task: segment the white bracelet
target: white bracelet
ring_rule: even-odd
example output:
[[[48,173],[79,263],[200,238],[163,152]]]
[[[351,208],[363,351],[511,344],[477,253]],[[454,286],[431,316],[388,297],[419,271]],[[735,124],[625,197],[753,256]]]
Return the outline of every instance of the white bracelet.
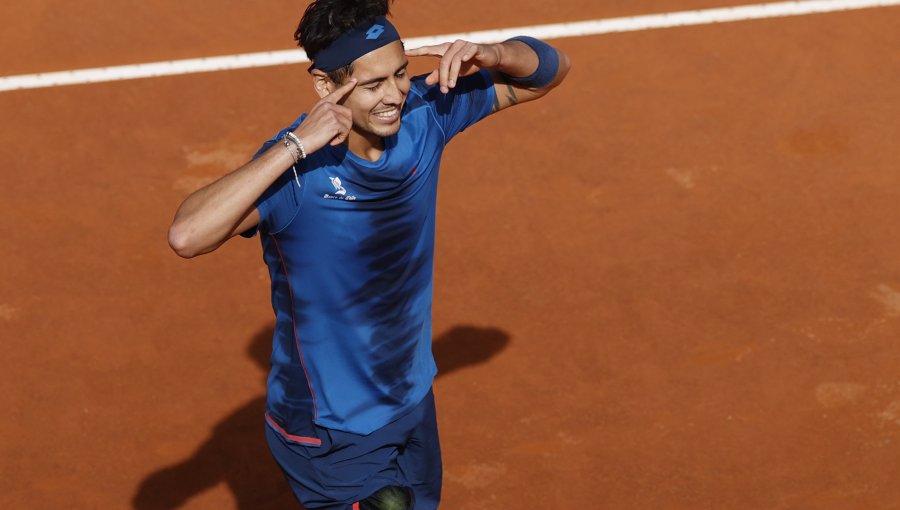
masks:
[[[289,131],[284,135],[288,138],[296,145],[299,151],[300,155],[299,159],[306,159],[307,155],[304,147],[301,141],[294,133]]]

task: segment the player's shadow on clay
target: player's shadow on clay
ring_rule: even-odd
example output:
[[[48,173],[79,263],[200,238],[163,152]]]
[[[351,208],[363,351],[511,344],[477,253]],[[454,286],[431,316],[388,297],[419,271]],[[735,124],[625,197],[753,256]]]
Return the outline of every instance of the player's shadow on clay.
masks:
[[[165,510],[179,508],[191,498],[220,483],[225,483],[233,493],[240,510],[253,510],[299,508],[271,455],[265,441],[262,418],[265,410],[265,396],[261,395],[245,404],[216,425],[210,438],[200,446],[190,458],[152,473],[141,483],[133,499],[133,507],[137,510]],[[461,368],[485,362],[505,348],[509,342],[509,335],[498,329],[458,325],[433,341],[433,350],[441,377]],[[269,326],[255,336],[248,347],[247,354],[267,371],[273,330]]]

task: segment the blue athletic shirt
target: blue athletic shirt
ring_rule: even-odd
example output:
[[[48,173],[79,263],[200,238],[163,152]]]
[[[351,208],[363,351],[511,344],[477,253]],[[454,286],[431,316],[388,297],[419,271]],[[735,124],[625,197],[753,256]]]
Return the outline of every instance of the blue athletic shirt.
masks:
[[[437,86],[427,87],[422,76],[412,78],[398,133],[385,139],[385,151],[375,163],[356,156],[343,145],[323,147],[297,165],[298,178],[290,168],[255,202],[260,218],[258,227],[242,234],[251,238],[258,229],[271,280],[271,297],[276,319],[270,371],[267,382],[267,422],[287,438],[313,447],[319,443],[312,425],[365,435],[403,416],[426,396],[437,372],[431,349],[431,318],[436,197],[440,159],[447,141],[490,113],[494,99],[493,82],[485,70],[460,79],[448,95],[442,94]],[[256,158],[302,122],[305,114],[262,146]]]

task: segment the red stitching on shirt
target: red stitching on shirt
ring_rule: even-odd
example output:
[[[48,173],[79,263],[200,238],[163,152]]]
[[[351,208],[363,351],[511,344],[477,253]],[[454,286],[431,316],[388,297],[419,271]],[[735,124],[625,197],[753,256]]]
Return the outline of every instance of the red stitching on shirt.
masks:
[[[294,335],[299,357],[308,385],[313,400],[314,410],[314,419],[318,421],[318,412],[316,399],[315,395],[302,353],[299,340],[297,333],[293,292],[285,261],[281,251],[275,234],[269,234],[275,244],[276,249],[279,255],[288,285],[291,302],[291,312]]]

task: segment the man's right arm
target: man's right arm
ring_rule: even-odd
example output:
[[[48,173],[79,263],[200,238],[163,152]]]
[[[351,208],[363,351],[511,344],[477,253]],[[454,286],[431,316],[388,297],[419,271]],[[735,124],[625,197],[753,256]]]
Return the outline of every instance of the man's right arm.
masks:
[[[294,161],[287,149],[280,144],[275,144],[259,157],[188,196],[178,209],[168,232],[168,244],[181,257],[189,258],[215,250],[231,237],[258,224],[260,216],[253,203]]]
[[[294,164],[293,156],[283,145],[276,143],[260,156],[221,178],[189,195],[180,206],[168,231],[168,243],[179,256],[189,258],[214,251],[232,237],[257,225],[260,217],[254,203],[278,177]],[[356,80],[351,80],[321,99],[310,111],[307,117],[294,133],[304,143],[304,149],[308,155],[327,145],[337,145],[344,142],[352,125],[351,111],[337,103],[355,88]]]

